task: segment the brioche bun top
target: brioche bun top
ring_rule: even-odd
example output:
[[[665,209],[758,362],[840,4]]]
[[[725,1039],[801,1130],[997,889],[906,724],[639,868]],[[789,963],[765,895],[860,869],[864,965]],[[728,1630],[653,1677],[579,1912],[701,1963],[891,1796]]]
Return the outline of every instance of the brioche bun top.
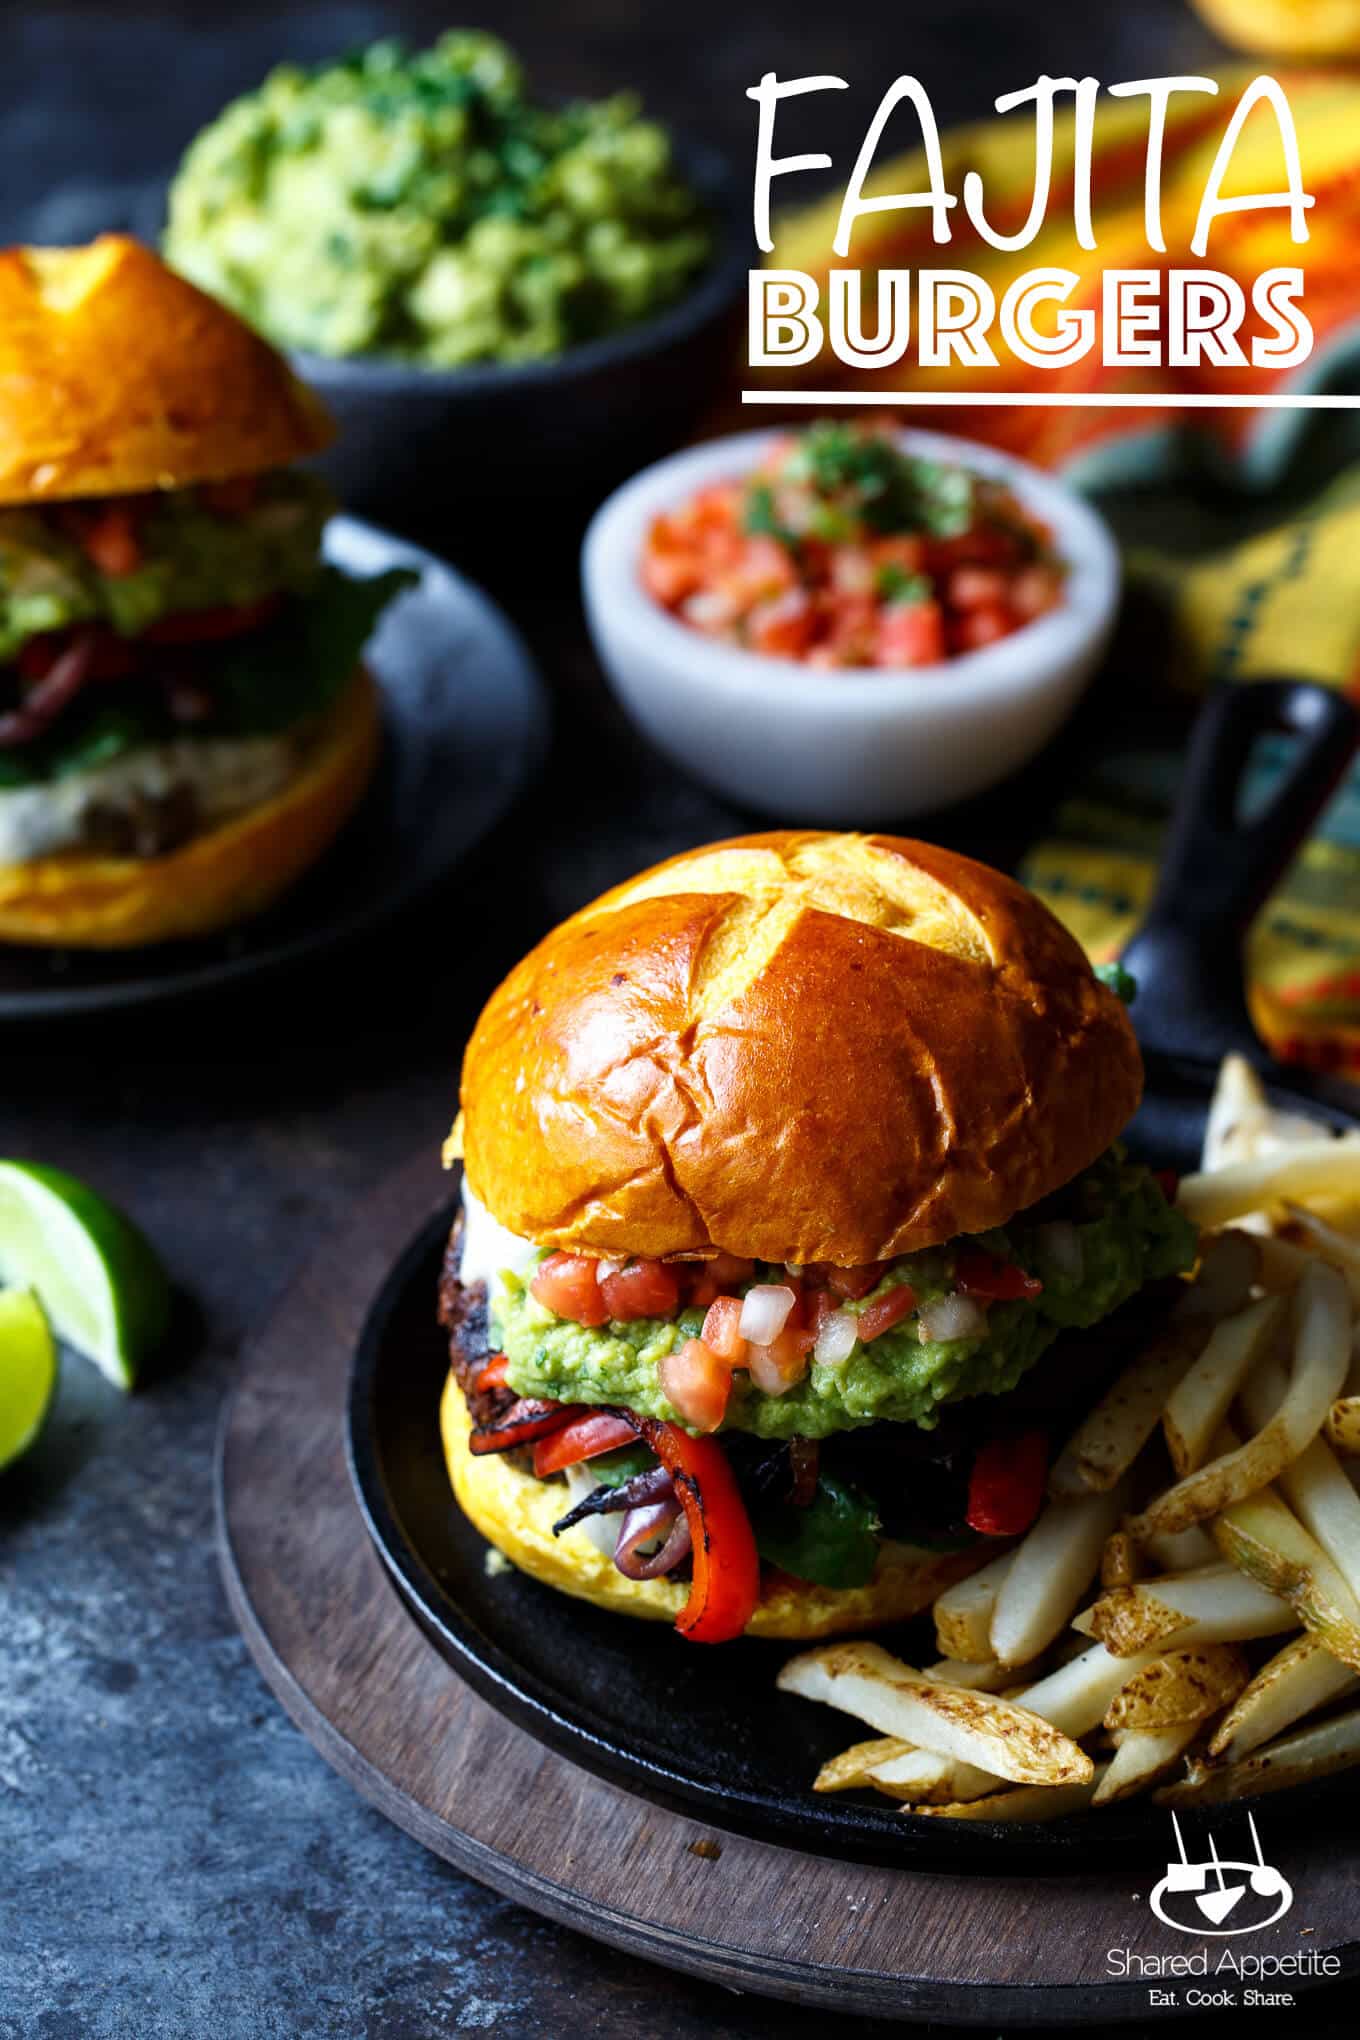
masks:
[[[1141,1095],[1141,1057],[1125,1010],[1054,916],[1018,883],[962,855],[897,837],[782,831],[719,843],[675,857],[606,894],[554,930],[510,974],[483,1010],[464,1058],[461,1141],[469,1187],[508,1230],[542,1245],[614,1256],[699,1254],[716,1249],[775,1262],[861,1264],[994,1227],[1063,1185],[1099,1155],[1132,1116]]]
[[[126,236],[105,235],[88,246],[68,249],[12,248],[0,251],[0,504],[168,490],[255,473],[319,452],[334,435],[321,403],[295,379],[283,358],[228,310],[167,268],[150,250]]]

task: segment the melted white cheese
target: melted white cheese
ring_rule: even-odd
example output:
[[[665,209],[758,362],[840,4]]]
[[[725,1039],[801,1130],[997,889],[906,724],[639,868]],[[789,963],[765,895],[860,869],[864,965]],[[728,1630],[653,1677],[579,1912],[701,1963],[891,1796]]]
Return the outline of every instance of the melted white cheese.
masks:
[[[191,788],[204,826],[212,826],[276,796],[294,776],[299,756],[295,735],[240,738],[183,738],[133,751],[103,765],[48,782],[0,791],[0,864],[22,863],[63,851],[84,847],[90,839],[88,820],[91,810],[131,811],[144,800],[163,800],[180,788]]]
[[[464,1225],[459,1279],[465,1287],[481,1282],[486,1283],[488,1298],[499,1285],[498,1278],[506,1269],[520,1275],[530,1273],[538,1264],[540,1249],[510,1232],[499,1223],[469,1189],[464,1175],[462,1186]]]

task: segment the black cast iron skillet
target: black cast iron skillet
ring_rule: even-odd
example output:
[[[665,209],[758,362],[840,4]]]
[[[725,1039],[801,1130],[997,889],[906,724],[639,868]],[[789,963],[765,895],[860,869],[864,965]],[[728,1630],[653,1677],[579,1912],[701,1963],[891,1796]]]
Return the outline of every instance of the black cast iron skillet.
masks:
[[[520,1725],[575,1761],[639,1793],[727,1828],[818,1853],[960,1871],[1076,1870],[1123,1861],[1142,1869],[1165,1841],[1165,1812],[1142,1802],[1049,1824],[1012,1826],[906,1816],[872,1795],[815,1797],[807,1787],[821,1762],[857,1736],[849,1717],[775,1692],[772,1679],[788,1647],[748,1640],[711,1649],[684,1643],[663,1626],[612,1616],[507,1570],[487,1573],[487,1547],[452,1502],[438,1437],[437,1411],[448,1351],[434,1319],[435,1280],[452,1212],[446,1211],[414,1238],[373,1304],[355,1359],[349,1405],[349,1464],[367,1528],[392,1580],[426,1634],[462,1676]],[[1181,1170],[1195,1165],[1219,1056],[1231,1048],[1263,1060],[1242,999],[1240,947],[1248,922],[1314,822],[1357,745],[1357,717],[1344,700],[1312,686],[1264,683],[1223,692],[1208,704],[1194,736],[1157,898],[1126,959],[1141,981],[1134,1012],[1148,1044],[1146,1100],[1129,1137],[1138,1153]],[[1246,827],[1236,817],[1253,740],[1271,730],[1292,734],[1301,744],[1267,809]],[[1336,1088],[1278,1076],[1271,1093],[1337,1127],[1360,1124],[1360,1104]],[[1343,1780],[1305,1789],[1314,1826],[1355,1803]],[[910,1660],[936,1652],[920,1624],[882,1638]],[[1189,1834],[1204,1824],[1193,1813],[1182,1820]]]

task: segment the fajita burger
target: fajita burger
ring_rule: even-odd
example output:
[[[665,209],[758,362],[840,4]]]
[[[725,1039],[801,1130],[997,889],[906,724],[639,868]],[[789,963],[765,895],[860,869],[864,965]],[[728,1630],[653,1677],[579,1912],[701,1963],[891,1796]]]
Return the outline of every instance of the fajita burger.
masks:
[[[322,482],[292,464],[321,450],[332,436],[328,418],[271,347],[135,242],[111,235],[81,249],[14,248],[0,253],[0,940],[110,947],[198,934],[259,910],[317,858],[358,803],[374,767],[380,735],[375,689],[358,657],[379,611],[405,576],[356,582],[321,564],[321,532],[332,507]]]
[[[609,893],[553,931],[507,978],[482,1013],[464,1059],[460,1116],[446,1154],[464,1160],[462,1200],[440,1292],[452,1359],[441,1419],[450,1477],[464,1512],[515,1565],[568,1593],[714,1643],[743,1634],[806,1639],[907,1617],[1029,1525],[1040,1508],[1049,1457],[1119,1366],[1121,1325],[1146,1326],[1195,1257],[1195,1236],[1156,1176],[1127,1159],[1117,1140],[1141,1097],[1141,1060],[1123,1005],[1048,911],[1015,882],[952,852],[896,838],[781,831],[681,855]]]

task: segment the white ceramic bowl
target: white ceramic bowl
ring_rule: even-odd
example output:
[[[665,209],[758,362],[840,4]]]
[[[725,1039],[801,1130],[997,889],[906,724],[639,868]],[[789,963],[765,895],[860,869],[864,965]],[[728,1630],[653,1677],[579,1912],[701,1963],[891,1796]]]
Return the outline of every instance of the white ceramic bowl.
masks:
[[[928,668],[827,671],[725,645],[680,623],[644,591],[639,570],[646,533],[657,514],[678,507],[703,485],[748,474],[778,434],[760,431],[707,442],[651,465],[608,498],[589,526],[583,549],[583,589],[593,642],[615,692],[647,737],[678,763],[736,803],[799,822],[883,823],[930,811],[984,790],[1026,763],[1061,727],[1103,654],[1114,621],[1120,586],[1119,556],[1105,523],[1072,489],[1020,460],[964,438],[904,430],[899,439],[905,451],[970,467],[1006,482],[1023,505],[1047,526],[1068,573],[1060,606],[997,643]]]

